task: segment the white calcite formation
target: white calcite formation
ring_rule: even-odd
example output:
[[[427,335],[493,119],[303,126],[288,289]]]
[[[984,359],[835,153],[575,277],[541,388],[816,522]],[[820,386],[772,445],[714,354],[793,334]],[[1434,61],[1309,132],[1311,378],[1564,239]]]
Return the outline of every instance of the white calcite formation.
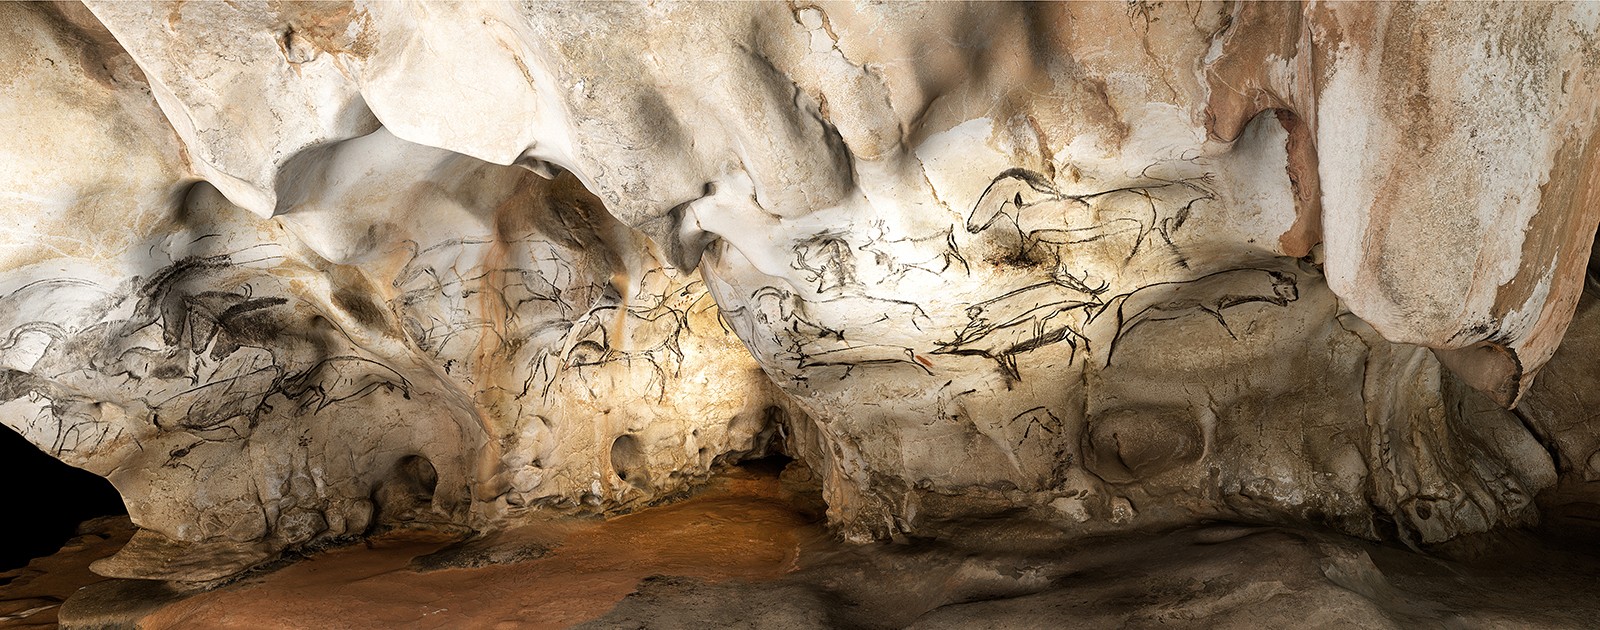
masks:
[[[625,510],[682,493],[719,463],[782,450],[820,477],[831,523],[851,539],[886,538],[949,517],[1011,513],[1084,534],[1224,518],[1325,526],[1358,536],[1426,543],[1536,520],[1535,497],[1559,477],[1600,478],[1588,413],[1533,386],[1577,309],[1600,213],[1600,11],[1594,3],[1487,4],[672,4],[98,2],[0,5],[0,210],[0,420],[55,456],[111,479],[141,531],[123,552],[95,567],[107,575],[192,580],[222,578],[299,545],[397,524],[483,530],[542,515]],[[1562,367],[1561,388],[1592,370]]]

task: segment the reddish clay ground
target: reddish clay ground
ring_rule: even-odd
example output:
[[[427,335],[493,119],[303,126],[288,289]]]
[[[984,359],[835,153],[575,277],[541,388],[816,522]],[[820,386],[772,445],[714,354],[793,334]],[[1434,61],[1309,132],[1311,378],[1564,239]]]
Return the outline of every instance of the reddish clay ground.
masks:
[[[407,568],[412,558],[440,549],[447,542],[414,534],[385,536],[371,543],[333,550],[265,575],[178,602],[144,619],[141,628],[327,628],[563,628],[601,616],[636,588],[642,578],[659,575],[683,576],[715,582],[730,579],[756,580],[773,578],[794,570],[803,543],[820,538],[824,532],[781,499],[778,481],[772,477],[742,474],[723,478],[694,498],[603,521],[536,525],[505,533],[505,537],[553,547],[551,552],[535,560],[471,569],[446,569],[422,574]]]

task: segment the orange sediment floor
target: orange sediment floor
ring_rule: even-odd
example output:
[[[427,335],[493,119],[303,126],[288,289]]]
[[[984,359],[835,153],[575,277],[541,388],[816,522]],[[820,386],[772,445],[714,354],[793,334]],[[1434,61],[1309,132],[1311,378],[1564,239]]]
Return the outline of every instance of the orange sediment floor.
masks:
[[[687,500],[607,520],[535,524],[502,534],[500,540],[520,541],[553,549],[542,557],[517,563],[419,573],[407,567],[413,558],[442,548],[447,542],[417,534],[400,534],[377,538],[369,544],[332,550],[265,575],[180,601],[141,620],[143,628],[321,628],[333,626],[348,628],[563,628],[599,617],[610,610],[645,578],[664,574],[711,581],[772,579],[796,569],[803,544],[821,539],[825,532],[782,498],[777,478],[740,472],[718,479],[710,488]]]
[[[100,518],[84,524],[88,531],[69,541],[53,555],[35,559],[26,567],[0,573],[0,628],[57,627],[57,612],[62,602],[80,588],[107,579],[90,572],[89,566],[93,561],[112,555],[128,541],[134,529],[125,516]]]

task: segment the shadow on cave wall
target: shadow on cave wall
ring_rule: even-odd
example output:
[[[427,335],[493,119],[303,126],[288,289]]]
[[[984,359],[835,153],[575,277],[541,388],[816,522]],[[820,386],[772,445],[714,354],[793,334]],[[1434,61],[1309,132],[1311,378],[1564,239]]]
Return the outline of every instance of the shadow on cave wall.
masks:
[[[68,465],[44,453],[9,427],[0,424],[0,503],[8,517],[3,525],[6,535],[0,543],[0,572],[26,565],[30,559],[53,554],[73,535],[81,522],[95,517],[127,513],[121,498],[108,481],[94,474]]]

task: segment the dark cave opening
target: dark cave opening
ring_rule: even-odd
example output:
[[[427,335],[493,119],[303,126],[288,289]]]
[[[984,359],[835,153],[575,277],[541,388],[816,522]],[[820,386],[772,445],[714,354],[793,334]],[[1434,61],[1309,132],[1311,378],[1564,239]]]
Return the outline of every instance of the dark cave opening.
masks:
[[[1600,296],[1600,232],[1597,232],[1595,243],[1591,248],[1590,257],[1586,268],[1585,281],[1585,290]]]
[[[438,473],[431,460],[424,456],[414,454],[402,457],[395,462],[388,477],[378,485],[374,492],[373,498],[377,520],[391,522],[414,521],[425,517],[431,509],[438,482]]]
[[[760,457],[741,460],[734,464],[737,468],[758,474],[773,476],[779,476],[795,459],[789,455],[784,453],[770,453]]]
[[[82,522],[101,516],[127,514],[119,494],[107,480],[90,472],[70,466],[43,452],[9,427],[0,424],[0,478],[5,480],[0,499],[12,516],[7,524],[7,541],[0,548],[0,572],[24,566],[32,559],[52,554],[74,535]]]

